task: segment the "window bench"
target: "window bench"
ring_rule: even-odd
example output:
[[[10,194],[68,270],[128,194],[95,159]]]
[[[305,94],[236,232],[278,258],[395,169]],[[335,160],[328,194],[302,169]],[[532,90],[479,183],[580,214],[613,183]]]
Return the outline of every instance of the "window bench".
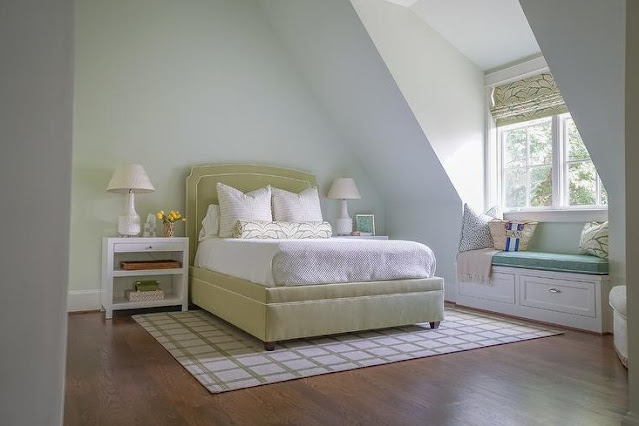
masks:
[[[600,333],[610,332],[612,315],[608,302],[610,287],[608,272],[608,261],[592,256],[549,253],[523,251],[525,252],[500,252],[493,257],[490,284],[467,282],[457,282],[457,304],[461,305],[554,324]]]

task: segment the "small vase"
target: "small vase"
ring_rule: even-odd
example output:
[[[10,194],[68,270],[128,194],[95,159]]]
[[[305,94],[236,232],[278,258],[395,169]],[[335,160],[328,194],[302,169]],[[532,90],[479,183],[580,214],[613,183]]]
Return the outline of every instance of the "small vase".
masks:
[[[175,233],[175,223],[173,222],[167,222],[163,223],[163,229],[164,237],[173,237]]]

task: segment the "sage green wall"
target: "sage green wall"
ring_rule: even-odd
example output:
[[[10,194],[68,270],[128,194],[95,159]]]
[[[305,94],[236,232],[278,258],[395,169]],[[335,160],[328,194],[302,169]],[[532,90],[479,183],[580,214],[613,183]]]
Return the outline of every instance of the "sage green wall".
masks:
[[[123,163],[138,162],[144,165],[157,191],[136,196],[136,208],[143,220],[149,212],[159,209],[184,209],[184,180],[192,165],[225,162],[250,162],[276,165],[310,171],[318,176],[321,193],[325,194],[333,178],[341,175],[354,177],[364,199],[349,202],[349,212],[375,212],[378,233],[384,234],[384,207],[374,187],[346,141],[336,131],[272,33],[260,7],[252,0],[181,1],[165,0],[81,0],[76,3],[76,29],[75,126],[74,130],[70,290],[90,290],[100,288],[101,237],[116,235],[116,218],[124,202],[122,195],[106,193],[104,189],[114,169]],[[338,215],[338,201],[323,199],[323,213],[332,222]]]
[[[579,242],[584,222],[540,222],[537,227],[528,247],[529,251],[535,251],[574,254],[578,254]]]

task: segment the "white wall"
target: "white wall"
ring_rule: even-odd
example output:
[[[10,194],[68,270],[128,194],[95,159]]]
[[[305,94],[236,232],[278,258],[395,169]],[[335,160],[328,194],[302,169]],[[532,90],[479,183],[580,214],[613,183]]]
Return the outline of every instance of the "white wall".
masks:
[[[413,239],[425,243],[433,248],[437,256],[437,274],[446,280],[446,299],[454,300],[454,266],[461,220],[461,200],[419,124],[350,2],[346,0],[259,0],[280,40],[288,50],[340,133],[360,157],[373,182],[387,201],[387,230],[392,237]]]
[[[615,284],[626,283],[625,269],[626,229],[624,163],[624,90],[625,0],[613,0],[604,2],[596,0],[566,0],[559,2],[551,0],[519,0],[542,51],[576,123],[609,195],[610,249],[611,275]]]
[[[2,273],[2,306],[0,310],[0,425],[62,425],[66,336],[66,300],[68,265],[73,83],[73,1],[69,0],[7,0],[2,2],[0,20],[0,135],[2,150],[0,156],[1,204],[6,218],[3,228],[4,241],[0,250],[0,269]]]
[[[626,217],[633,218],[639,217],[639,191],[632,189],[632,183],[639,182],[639,146],[637,142],[639,138],[639,97],[639,29],[636,24],[639,19],[639,4],[629,0],[626,4],[626,41],[625,96],[625,149],[626,181],[630,183],[626,195]],[[639,258],[639,229],[635,226],[628,226],[626,236],[628,259],[633,259],[627,265],[627,279],[628,333],[629,339],[628,343],[629,375],[629,412],[626,425],[639,425],[639,360],[639,340],[635,337],[639,328],[639,288],[637,284],[639,280],[639,263],[635,260]]]
[[[483,157],[484,135],[484,108],[485,100],[483,71],[455,48],[438,33],[427,24],[411,9],[381,0],[351,0],[351,1],[402,93],[406,99],[432,147],[462,200],[481,210],[484,206],[484,176]]]
[[[349,213],[374,212],[379,233],[385,233],[385,209],[377,190],[349,146],[347,137],[337,132],[290,59],[275,38],[259,6],[252,0],[183,1],[161,0],[86,0],[77,3],[76,106],[73,160],[73,209],[72,213],[70,289],[78,291],[74,300],[90,300],[93,293],[84,291],[99,288],[101,237],[116,234],[116,218],[122,206],[123,197],[103,191],[115,167],[126,162],[141,162],[158,191],[136,196],[136,209],[143,219],[151,211],[184,207],[184,180],[192,165],[225,162],[250,162],[277,165],[309,171],[317,174],[322,194],[326,193],[333,178],[341,175],[354,177],[363,197],[349,202]],[[332,222],[338,215],[338,201],[325,199],[323,206],[324,215]],[[93,307],[79,301],[75,309]]]

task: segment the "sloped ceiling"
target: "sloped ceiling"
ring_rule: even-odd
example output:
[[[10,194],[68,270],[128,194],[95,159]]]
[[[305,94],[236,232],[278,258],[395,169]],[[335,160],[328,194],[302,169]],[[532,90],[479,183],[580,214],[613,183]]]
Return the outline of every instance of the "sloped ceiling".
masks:
[[[425,135],[350,2],[346,0],[258,0],[283,45],[287,47],[294,62],[342,136],[357,155],[386,202],[387,227],[394,237],[412,239],[429,245],[437,255],[438,276],[442,276],[450,286],[446,288],[448,299],[454,300],[454,264],[461,219],[461,201]]]
[[[423,20],[437,31],[457,49],[485,71],[491,71],[539,55],[540,49],[523,12],[517,0],[420,0],[416,1],[404,0],[387,0],[387,1],[409,7]]]
[[[625,235],[626,231],[625,204],[625,137],[624,122],[625,40],[625,0],[611,0],[604,2],[597,0],[519,0],[542,49],[543,54],[575,121],[609,196],[610,248],[611,270],[615,284],[625,283]]]

